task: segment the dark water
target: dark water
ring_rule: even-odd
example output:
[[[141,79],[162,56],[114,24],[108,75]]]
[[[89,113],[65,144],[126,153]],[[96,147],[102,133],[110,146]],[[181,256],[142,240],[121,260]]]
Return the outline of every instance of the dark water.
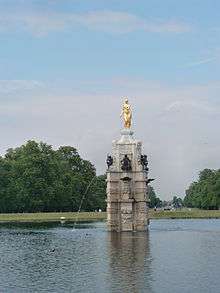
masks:
[[[118,234],[106,232],[105,223],[97,223],[79,224],[76,229],[70,224],[40,224],[0,225],[0,292],[161,292],[171,293],[180,292],[214,292],[220,292],[220,220],[156,220],[151,222],[149,233],[124,233]]]

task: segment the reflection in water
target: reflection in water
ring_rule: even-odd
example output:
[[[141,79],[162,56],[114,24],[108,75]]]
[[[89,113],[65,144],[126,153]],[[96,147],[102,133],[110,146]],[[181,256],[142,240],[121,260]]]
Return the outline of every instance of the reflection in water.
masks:
[[[197,292],[204,293],[209,292],[218,293],[220,285],[219,273],[220,269],[220,220],[157,220],[151,222],[149,234],[145,232],[131,233],[133,232],[113,233],[107,232],[105,223],[83,223],[75,225],[66,223],[62,225],[58,223],[38,224],[0,225],[0,292],[14,292],[18,293],[41,292],[49,292],[58,293],[69,292],[73,293],[77,292],[88,293],[130,292],[179,293]]]
[[[112,281],[108,283],[111,284],[110,292],[142,292],[148,290],[150,293],[151,273],[150,267],[151,261],[149,247],[149,236],[148,232],[125,232],[121,233],[113,232],[109,232],[108,237],[108,241],[109,249],[108,247],[109,259],[109,276]]]

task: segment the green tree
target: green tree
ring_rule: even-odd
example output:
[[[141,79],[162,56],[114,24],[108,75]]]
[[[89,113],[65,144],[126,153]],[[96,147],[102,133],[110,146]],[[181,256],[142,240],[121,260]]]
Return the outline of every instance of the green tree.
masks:
[[[155,192],[152,186],[148,185],[148,193],[150,202],[149,205],[150,208],[161,207],[162,203],[162,202],[159,197],[157,197]]]
[[[5,157],[0,157],[0,212],[23,212],[56,211],[77,211],[79,207],[82,197],[91,181],[94,179],[94,184],[90,187],[83,203],[84,210],[93,210],[99,207],[105,210],[105,182],[104,177],[96,176],[96,171],[91,162],[82,159],[75,148],[70,146],[62,146],[57,150],[53,150],[51,146],[42,142],[38,143],[34,141],[29,141],[20,147],[13,149],[9,149],[6,153]]]
[[[89,189],[88,194],[86,194],[83,206],[82,205],[83,210],[87,211],[94,210],[92,211],[97,210],[97,212],[100,208],[103,211],[107,210],[106,209],[106,175],[99,175],[101,176],[97,176],[93,181]]]
[[[172,200],[172,203],[175,208],[181,208],[183,205],[183,201],[180,197],[174,196]]]
[[[216,170],[204,169],[199,174],[199,179],[197,182],[193,182],[186,191],[186,195],[184,199],[184,204],[188,207],[193,207],[205,209],[218,209],[220,206],[220,170]]]

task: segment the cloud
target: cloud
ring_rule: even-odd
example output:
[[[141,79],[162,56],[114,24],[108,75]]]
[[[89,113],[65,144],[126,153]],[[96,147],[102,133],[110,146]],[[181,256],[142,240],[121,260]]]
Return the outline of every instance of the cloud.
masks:
[[[161,21],[149,22],[144,19],[137,16],[136,15],[123,12],[111,11],[100,11],[96,12],[91,12],[81,15],[73,17],[79,22],[89,28],[108,32],[125,33],[136,31],[138,30],[147,32],[158,33],[179,33],[186,32],[190,30],[189,26],[185,24],[172,21],[163,22]]]
[[[34,89],[28,94],[29,98],[24,100],[16,99],[21,94],[13,93],[14,100],[9,103],[0,104],[0,132],[2,133],[0,151],[3,154],[7,148],[17,146],[30,139],[42,140],[55,146],[64,145],[72,145],[78,148],[81,155],[94,163],[100,173],[105,172],[105,155],[111,151],[111,140],[119,138],[122,125],[120,118],[120,111],[122,100],[121,96],[127,93],[133,110],[133,128],[135,132],[135,137],[143,142],[143,152],[149,156],[150,177],[157,179],[152,183],[157,192],[163,199],[167,199],[174,195],[184,195],[184,191],[191,181],[196,179],[198,171],[206,167],[211,168],[219,168],[218,160],[220,149],[220,138],[217,134],[217,127],[220,122],[220,104],[219,100],[220,82],[199,85],[181,86],[171,86],[155,81],[154,82],[143,79],[123,77],[118,77],[111,81],[107,80],[94,80],[96,91],[87,91],[82,85],[81,92],[73,90],[74,80],[69,84],[56,81],[55,86],[51,87],[46,86],[42,88],[41,93],[36,92],[38,88]],[[111,90],[103,91],[103,84],[107,85]],[[19,93],[25,93],[25,87]]]
[[[199,61],[194,62],[186,64],[185,67],[190,68],[190,67],[194,67],[209,63],[216,60],[217,59],[216,55],[215,57],[208,58],[199,60]]]
[[[216,112],[218,110],[214,107],[212,107],[211,108],[210,103],[205,103],[200,101],[194,100],[185,101],[183,100],[176,100],[178,101],[174,101],[167,106],[166,105],[165,112],[170,113],[180,112],[181,111],[186,112],[192,111],[200,113],[201,115],[206,114],[212,114]]]
[[[17,92],[22,91],[27,91],[43,87],[43,82],[42,82],[35,80],[0,80],[0,94],[8,94]]]
[[[24,12],[17,10],[16,12],[8,11],[6,12],[2,11],[0,15],[0,31],[13,31],[18,29],[28,31],[35,35],[41,36],[42,35],[46,35],[51,32],[57,32],[82,27],[92,30],[100,31],[108,33],[117,33],[121,34],[140,31],[151,33],[183,33],[188,32],[193,28],[188,24],[170,20],[166,21],[149,21],[136,15],[124,12],[112,11],[94,11],[83,13],[67,13],[45,12],[34,11]]]

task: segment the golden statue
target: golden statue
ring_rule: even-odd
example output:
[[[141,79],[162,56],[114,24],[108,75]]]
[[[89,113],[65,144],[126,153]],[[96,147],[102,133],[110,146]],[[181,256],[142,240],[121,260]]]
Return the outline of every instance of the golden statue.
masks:
[[[126,98],[123,105],[122,111],[120,117],[124,116],[123,117],[124,122],[124,126],[125,128],[129,128],[131,127],[132,115],[131,107],[128,102],[128,99]]]

